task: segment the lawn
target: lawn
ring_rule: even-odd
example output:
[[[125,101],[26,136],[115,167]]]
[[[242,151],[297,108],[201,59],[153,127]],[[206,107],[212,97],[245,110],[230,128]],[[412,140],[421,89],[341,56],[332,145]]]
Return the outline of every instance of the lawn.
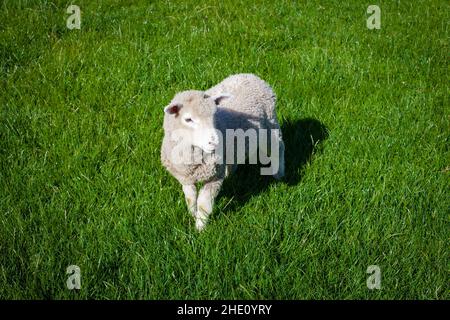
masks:
[[[446,1],[229,1],[74,1],[8,1],[0,3],[0,279],[0,299],[449,299],[450,174],[449,41],[450,4]],[[253,72],[270,83],[278,96],[278,113],[286,145],[287,177],[281,182],[260,174],[257,166],[243,165],[224,185],[207,228],[199,234],[185,204],[180,184],[160,165],[163,109],[177,91],[189,89],[206,89],[232,73]],[[81,29],[67,29],[67,6],[74,3],[81,8]],[[81,270],[81,290],[68,290],[66,268],[76,264]],[[367,29],[368,5],[377,4],[381,10],[381,29]],[[377,265],[381,273],[381,289],[369,289],[367,267]]]

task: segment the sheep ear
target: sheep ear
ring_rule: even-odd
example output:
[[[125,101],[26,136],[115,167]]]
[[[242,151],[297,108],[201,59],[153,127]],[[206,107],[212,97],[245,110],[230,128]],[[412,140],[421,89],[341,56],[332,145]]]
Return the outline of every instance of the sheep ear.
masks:
[[[220,94],[212,97],[212,98],[215,102],[216,105],[218,105],[224,100],[232,97],[232,95],[227,93],[222,93],[224,94]]]
[[[181,104],[170,104],[164,108],[164,111],[166,114],[177,115],[182,106]]]

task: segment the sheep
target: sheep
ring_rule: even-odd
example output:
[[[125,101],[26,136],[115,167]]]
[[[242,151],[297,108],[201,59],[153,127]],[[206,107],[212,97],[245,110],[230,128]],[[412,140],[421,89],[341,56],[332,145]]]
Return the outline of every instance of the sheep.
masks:
[[[161,148],[161,160],[163,165],[179,182],[182,186],[188,209],[195,219],[195,227],[200,231],[204,229],[208,218],[212,211],[214,202],[225,178],[235,171],[238,163],[236,153],[235,136],[227,135],[231,132],[255,132],[259,145],[260,162],[268,153],[268,146],[275,146],[271,152],[271,168],[261,168],[261,174],[270,174],[280,180],[284,175],[284,145],[275,110],[276,97],[270,86],[254,74],[237,74],[228,77],[215,86],[205,91],[191,90],[178,93],[164,109],[164,136]],[[256,149],[250,145],[250,137],[247,142],[244,136],[245,152],[246,158],[256,157]],[[198,191],[196,186],[198,182],[203,183],[203,187]],[[265,143],[267,135],[268,130],[270,135],[269,145]],[[226,148],[225,157],[221,152]],[[279,166],[274,170],[274,162]],[[264,164],[268,164],[267,157]]]

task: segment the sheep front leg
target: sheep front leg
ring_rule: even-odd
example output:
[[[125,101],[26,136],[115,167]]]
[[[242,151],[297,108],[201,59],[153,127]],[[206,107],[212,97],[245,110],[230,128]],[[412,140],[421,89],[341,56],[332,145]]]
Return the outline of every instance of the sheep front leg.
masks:
[[[197,206],[197,189],[195,185],[183,185],[182,187],[189,212],[195,217],[196,216]]]
[[[199,231],[203,230],[207,222],[208,218],[212,211],[215,198],[219,191],[223,182],[223,179],[218,180],[206,183],[200,191],[197,201],[196,225],[197,230]]]

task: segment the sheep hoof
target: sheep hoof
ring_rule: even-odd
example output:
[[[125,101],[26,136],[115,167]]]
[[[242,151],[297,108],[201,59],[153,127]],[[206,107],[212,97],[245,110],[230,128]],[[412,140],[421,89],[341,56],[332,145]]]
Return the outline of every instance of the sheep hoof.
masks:
[[[203,229],[204,231],[204,229],[206,225],[206,221],[202,219],[197,218],[196,220],[196,224],[195,224],[197,231],[201,232]]]

